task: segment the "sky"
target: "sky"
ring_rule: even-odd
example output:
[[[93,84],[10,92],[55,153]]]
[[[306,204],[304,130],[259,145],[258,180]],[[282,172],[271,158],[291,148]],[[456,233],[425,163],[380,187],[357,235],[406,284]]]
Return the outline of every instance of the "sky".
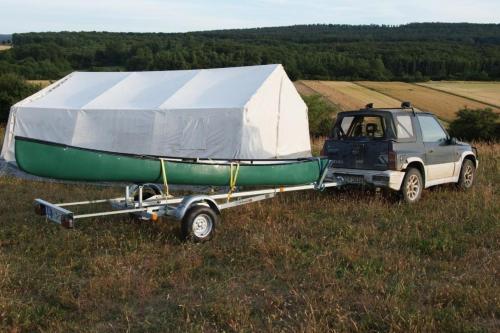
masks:
[[[181,1],[159,0],[0,0],[0,33],[28,32],[33,31],[86,31],[179,32],[220,29],[262,27],[320,23],[345,24],[387,24],[394,25],[415,22],[453,22],[500,23],[500,0],[381,0],[377,1],[341,0],[232,0],[187,0]]]

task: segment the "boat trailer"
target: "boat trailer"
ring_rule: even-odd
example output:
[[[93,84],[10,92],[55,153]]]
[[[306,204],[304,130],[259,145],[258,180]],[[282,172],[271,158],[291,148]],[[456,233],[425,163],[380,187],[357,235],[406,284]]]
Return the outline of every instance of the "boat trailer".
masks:
[[[125,196],[117,198],[54,204],[41,199],[34,199],[35,212],[49,220],[68,228],[74,228],[76,220],[86,218],[108,216],[122,214],[129,214],[141,220],[157,221],[159,217],[171,217],[181,222],[182,238],[197,242],[202,242],[212,238],[222,210],[273,198],[280,193],[309,190],[324,190],[325,188],[336,187],[340,185],[338,181],[325,181],[327,174],[331,167],[330,161],[322,172],[318,181],[312,184],[295,186],[286,186],[274,188],[207,195],[208,194],[194,194],[176,197],[165,195],[159,185],[153,184],[129,185],[125,187]],[[71,207],[98,204],[109,203],[113,210],[82,214],[75,214],[67,208]]]

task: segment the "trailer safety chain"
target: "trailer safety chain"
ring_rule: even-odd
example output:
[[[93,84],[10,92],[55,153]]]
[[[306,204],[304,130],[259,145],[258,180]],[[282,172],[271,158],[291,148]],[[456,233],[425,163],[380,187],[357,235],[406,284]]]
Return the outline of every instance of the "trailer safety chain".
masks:
[[[163,158],[160,158],[161,166],[161,173],[163,182],[164,190],[164,195],[167,199],[168,198],[170,197],[169,193],[169,189],[167,179],[167,175],[165,163]]]
[[[239,163],[232,163],[231,161],[230,168],[230,174],[229,191],[227,195],[227,202],[229,202],[233,193],[236,188],[236,184],[239,171],[240,165]],[[235,168],[232,167],[235,166]]]

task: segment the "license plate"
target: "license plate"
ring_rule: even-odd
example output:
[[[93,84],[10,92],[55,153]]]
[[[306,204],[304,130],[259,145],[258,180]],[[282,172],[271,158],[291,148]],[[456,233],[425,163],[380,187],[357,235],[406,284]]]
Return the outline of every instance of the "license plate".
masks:
[[[54,222],[61,224],[63,213],[60,212],[60,211],[49,206],[45,206],[45,214],[47,218]]]
[[[355,175],[343,175],[341,176],[347,184],[363,184],[364,182],[364,178],[363,176]]]
[[[67,210],[64,208],[50,203],[41,199],[35,199],[35,205],[40,207],[39,215],[43,215],[48,219],[52,221],[57,223],[62,224],[63,220],[67,220],[68,219],[72,220],[73,214],[72,212]]]

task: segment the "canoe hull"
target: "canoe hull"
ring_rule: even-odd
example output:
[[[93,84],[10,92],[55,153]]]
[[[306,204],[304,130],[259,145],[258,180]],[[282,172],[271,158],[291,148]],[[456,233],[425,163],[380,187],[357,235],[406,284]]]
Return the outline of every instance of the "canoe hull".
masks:
[[[161,162],[159,158],[139,156],[99,151],[57,144],[26,138],[16,137],[15,146],[16,161],[20,169],[28,173],[43,177],[65,180],[95,182],[131,182],[135,183],[162,182],[161,171]],[[327,159],[308,159],[293,161],[252,164],[241,162],[237,177],[237,185],[296,185],[313,183],[317,180],[327,163]],[[164,160],[168,184],[197,185],[228,186],[230,182],[231,172],[231,163],[193,162],[188,161]],[[233,175],[234,175],[236,162],[233,162]]]

